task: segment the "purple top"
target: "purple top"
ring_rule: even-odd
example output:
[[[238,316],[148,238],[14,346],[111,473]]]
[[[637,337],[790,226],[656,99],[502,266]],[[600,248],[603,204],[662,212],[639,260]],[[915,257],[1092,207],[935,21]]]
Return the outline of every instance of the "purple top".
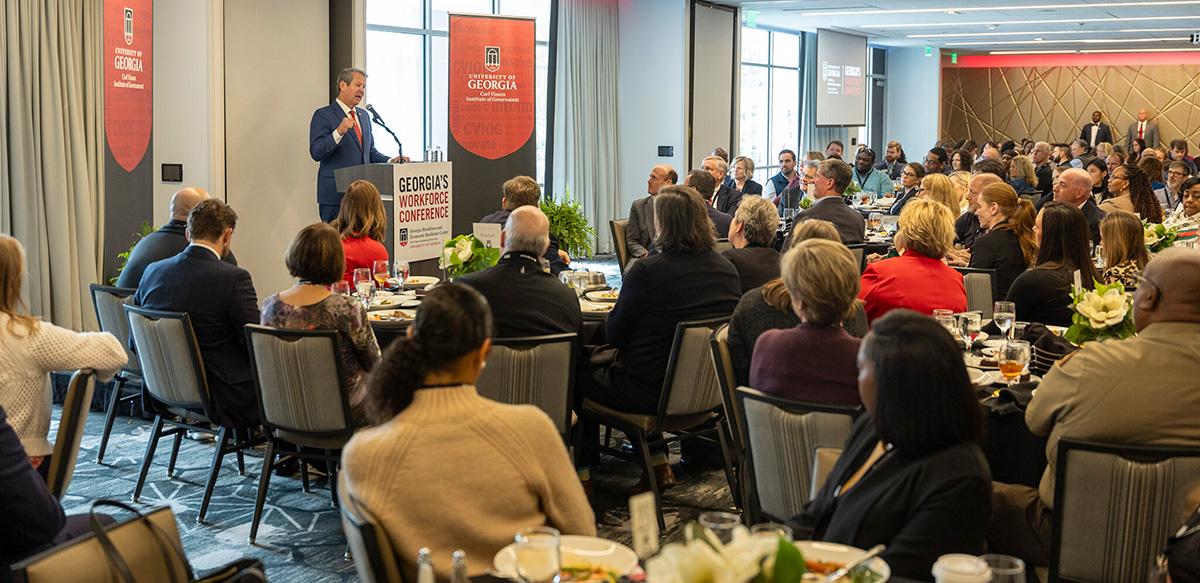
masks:
[[[861,406],[858,390],[856,357],[862,340],[849,335],[841,326],[824,326],[802,323],[794,328],[767,331],[758,337],[753,353],[750,372],[750,387],[768,394],[794,400],[828,405],[849,406]]]

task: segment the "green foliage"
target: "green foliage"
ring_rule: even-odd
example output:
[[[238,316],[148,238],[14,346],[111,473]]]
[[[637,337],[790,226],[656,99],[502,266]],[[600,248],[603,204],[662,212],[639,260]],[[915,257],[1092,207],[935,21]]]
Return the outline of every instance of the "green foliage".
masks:
[[[132,233],[133,239],[128,250],[117,255],[121,262],[117,270],[118,276],[111,277],[108,284],[115,285],[118,279],[119,275],[123,270],[127,263],[133,248],[142,238],[156,230],[156,228],[151,226],[148,221],[143,221],[139,232]]]
[[[809,197],[805,197],[800,200],[799,205],[800,209],[810,209],[813,203],[812,199],[808,198]]]
[[[804,558],[800,551],[796,546],[780,536],[775,562],[773,583],[800,583],[806,570]]]
[[[1145,240],[1149,252],[1153,253],[1157,253],[1167,248],[1172,246],[1178,237],[1179,231],[1178,227],[1172,227],[1168,228],[1161,224],[1152,224],[1147,220],[1143,218],[1143,225]]]
[[[592,257],[593,243],[597,235],[589,223],[578,203],[571,198],[568,185],[563,196],[559,199],[551,198],[543,198],[540,204],[540,208],[549,220],[549,231],[559,239],[560,249],[565,251],[573,257]]]
[[[475,272],[496,265],[501,254],[501,250],[497,248],[488,248],[472,235],[462,235],[449,239],[444,243],[442,255],[439,260],[439,266],[446,271],[451,282],[459,276]]]
[[[1085,342],[1110,338],[1123,339],[1136,335],[1136,328],[1133,321],[1132,296],[1125,291],[1123,283],[1119,280],[1107,285],[1094,280],[1095,290],[1075,290],[1072,295],[1072,324],[1063,336],[1066,340],[1080,346]],[[1102,310],[1110,317],[1122,317],[1120,321],[1106,325],[1088,316],[1097,314],[1097,310]],[[1101,300],[1108,300],[1106,305],[1101,307]]]

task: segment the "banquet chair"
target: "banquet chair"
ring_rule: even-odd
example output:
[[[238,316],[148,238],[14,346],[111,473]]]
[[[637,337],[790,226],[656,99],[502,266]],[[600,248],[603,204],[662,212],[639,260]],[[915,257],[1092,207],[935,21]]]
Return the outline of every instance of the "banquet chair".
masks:
[[[569,447],[572,427],[572,409],[574,401],[574,376],[578,351],[579,336],[576,332],[550,335],[493,339],[491,354],[487,358],[487,363],[476,382],[479,395],[501,403],[535,405],[549,416]]]
[[[129,350],[129,323],[122,306],[131,302],[137,288],[120,288],[91,283],[90,288],[95,309],[101,331],[111,333],[119,340],[127,355],[127,363],[114,377],[116,383],[111,392],[106,410],[104,427],[96,463],[102,464],[114,422],[118,403],[138,399],[141,395],[142,372],[137,357]]]
[[[717,238],[715,246],[714,251],[719,254],[725,251],[729,250],[734,249],[734,245],[730,242],[728,238]]]
[[[718,418],[722,402],[716,369],[709,346],[709,338],[714,330],[729,322],[729,316],[705,320],[680,322],[677,326],[669,358],[657,413],[652,415],[627,413],[587,399],[582,402],[582,414],[609,428],[620,430],[629,437],[635,450],[635,454],[629,454],[616,447],[600,446],[589,439],[582,445],[600,449],[616,457],[643,464],[651,489],[654,493],[660,529],[666,528],[662,513],[660,489],[651,459],[650,448],[685,439],[700,438],[725,444],[720,438],[714,439],[713,434],[719,434],[717,427],[705,427],[706,423]],[[648,437],[653,434],[662,434],[661,438],[652,440]]]
[[[960,267],[953,267],[962,275],[967,298],[967,311],[977,311],[981,313],[983,319],[991,319],[993,310],[993,302],[996,297],[995,288],[995,269]]]
[[[344,475],[339,476],[338,493],[343,528],[360,583],[398,583],[402,581],[396,554],[386,531],[375,516],[354,498]]]
[[[629,219],[625,219],[609,220],[610,229],[613,239],[614,248],[616,251],[620,269],[623,272],[627,266],[629,259],[629,254],[626,239],[626,232]]]
[[[713,331],[709,340],[721,395],[724,414],[718,422],[719,437],[726,442],[724,461],[732,497],[737,508],[743,508],[743,482],[741,478],[744,449],[741,439],[742,416],[736,405],[734,392],[738,385],[728,344],[729,325],[725,324]]]
[[[353,435],[355,428],[340,356],[340,341],[337,330],[294,330],[247,324],[245,329],[250,355],[259,411],[267,441],[249,538],[252,545],[255,541],[278,447],[287,444],[299,446],[282,453],[292,457],[325,461],[329,468],[329,481],[333,503],[337,504],[336,479],[341,450]],[[308,491],[307,468],[302,467],[303,488]]]
[[[174,441],[168,469],[168,476],[172,475],[183,435],[188,431],[211,432],[213,428],[197,425],[201,423],[212,423],[219,428],[216,435],[214,455],[205,487],[197,522],[203,524],[224,456],[232,452],[238,456],[239,473],[244,473],[243,451],[263,442],[263,438],[250,438],[250,427],[228,427],[217,422],[226,416],[209,390],[204,367],[190,318],[186,312],[170,312],[125,305],[138,359],[144,375],[144,406],[156,415],[133,497],[136,503],[140,497],[159,439],[173,435]]]
[[[840,454],[841,449],[860,410],[854,407],[822,405],[797,401],[769,395],[748,387],[737,387],[737,403],[743,417],[742,438],[745,448],[745,508],[749,525],[767,520],[782,522],[799,513],[821,487]]]
[[[865,258],[866,256],[866,243],[853,243],[844,245],[851,251],[860,268],[860,274],[865,270],[866,262]]]
[[[1175,446],[1148,446],[1100,443],[1064,438],[1058,444],[1049,576],[1050,583],[1062,581],[1100,583],[1113,583],[1145,580],[1154,562],[1154,558],[1164,547],[1166,540],[1194,509],[1188,502],[1189,495],[1200,482],[1200,448]]]
[[[47,484],[50,491],[54,496],[61,499],[71,482],[94,391],[95,379],[94,371],[80,369],[73,374],[67,389],[63,405],[48,473]]]

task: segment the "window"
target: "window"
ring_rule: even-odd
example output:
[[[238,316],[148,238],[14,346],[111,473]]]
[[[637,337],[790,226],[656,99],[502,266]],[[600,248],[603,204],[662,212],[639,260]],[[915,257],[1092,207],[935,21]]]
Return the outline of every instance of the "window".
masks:
[[[535,17],[536,67],[536,115],[537,181],[544,185],[547,123],[546,117],[547,81],[551,0],[367,0],[366,25],[366,68],[369,75],[366,101],[377,108],[404,145],[404,154],[415,160],[420,160],[427,145],[445,150],[447,145],[448,33],[448,13],[500,14]],[[381,151],[387,154],[394,151],[394,144],[386,133],[379,141]]]
[[[797,150],[797,156],[802,157],[799,147],[801,88],[800,66],[802,59],[799,33],[743,27],[741,42],[742,50],[740,104],[740,135],[739,154],[751,158],[755,165],[755,181],[763,183],[778,171],[777,154],[784,149]]]

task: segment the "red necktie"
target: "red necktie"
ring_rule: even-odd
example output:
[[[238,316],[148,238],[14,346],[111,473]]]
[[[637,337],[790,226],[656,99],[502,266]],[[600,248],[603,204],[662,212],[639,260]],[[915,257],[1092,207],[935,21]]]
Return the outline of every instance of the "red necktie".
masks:
[[[1143,139],[1143,137],[1144,121],[1143,123],[1139,123],[1138,138],[1139,139]]]
[[[358,117],[356,111],[351,110],[351,114],[354,122],[354,128],[361,148],[363,144],[362,139],[362,133],[358,121]]]

